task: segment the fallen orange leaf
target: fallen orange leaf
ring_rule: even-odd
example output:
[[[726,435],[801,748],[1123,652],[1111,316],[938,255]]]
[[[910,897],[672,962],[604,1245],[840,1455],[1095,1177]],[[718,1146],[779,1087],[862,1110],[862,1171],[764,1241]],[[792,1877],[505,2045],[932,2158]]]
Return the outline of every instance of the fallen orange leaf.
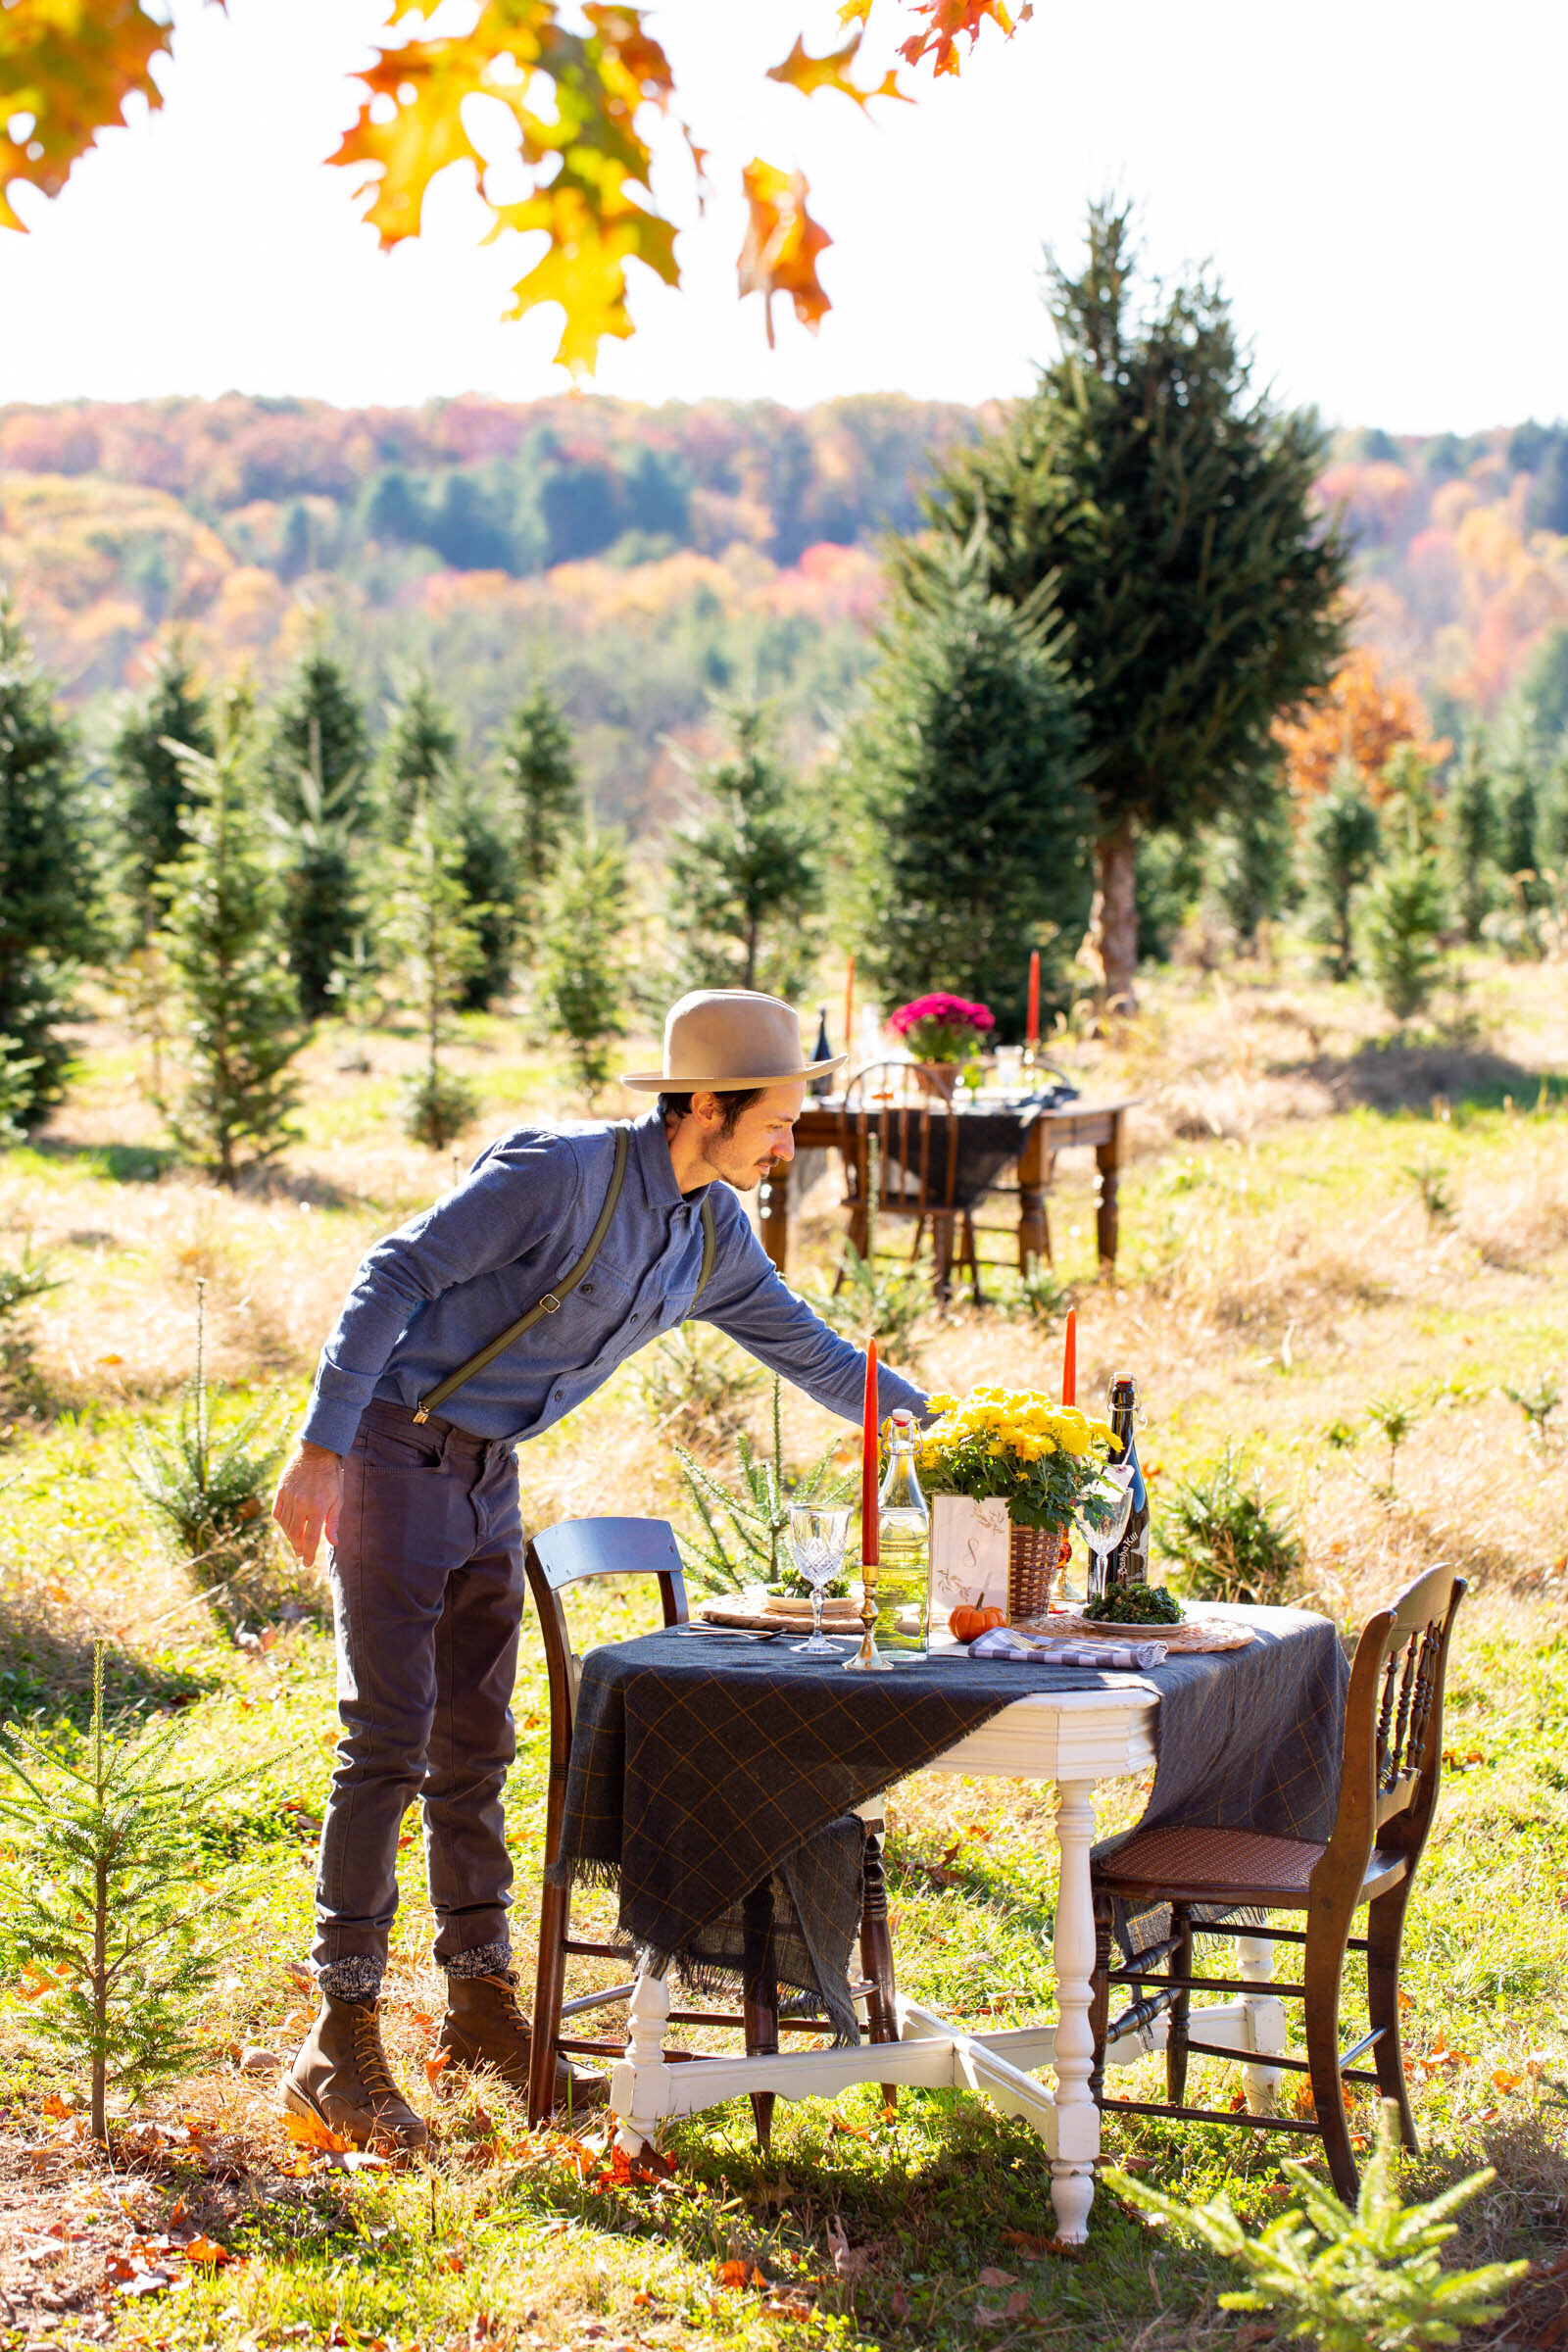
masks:
[[[439,2050],[424,2062],[424,2069],[428,2084],[433,2088],[439,2077],[450,2063],[451,2053],[447,2050]]]
[[[352,2138],[335,2132],[314,2114],[302,2116],[288,2111],[282,2118],[285,2134],[297,2145],[305,2148],[339,2153],[351,2150],[355,2144]]]
[[[206,2235],[199,2235],[184,2245],[183,2252],[187,2262],[203,2266],[218,2266],[231,2262],[234,2258],[229,2250],[217,2241]]]

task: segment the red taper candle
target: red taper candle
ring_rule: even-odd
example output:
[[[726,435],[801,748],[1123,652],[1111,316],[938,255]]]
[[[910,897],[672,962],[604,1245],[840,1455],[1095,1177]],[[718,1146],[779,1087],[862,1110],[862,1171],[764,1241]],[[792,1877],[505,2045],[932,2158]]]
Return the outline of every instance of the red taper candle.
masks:
[[[1031,952],[1028,984],[1026,1031],[1026,1043],[1031,1046],[1038,1045],[1040,1033],[1040,955],[1038,949]]]
[[[867,1345],[862,1436],[862,1561],[867,1564],[879,1563],[879,1489],[880,1485],[877,1349],[874,1338]]]
[[[1061,1400],[1064,1405],[1076,1405],[1076,1309],[1069,1309],[1065,1325]]]

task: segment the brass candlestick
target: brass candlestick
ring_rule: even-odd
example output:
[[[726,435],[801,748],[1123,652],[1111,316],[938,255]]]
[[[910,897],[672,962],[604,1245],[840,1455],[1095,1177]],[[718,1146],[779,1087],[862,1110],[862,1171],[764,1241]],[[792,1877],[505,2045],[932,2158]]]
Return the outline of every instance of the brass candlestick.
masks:
[[[857,1654],[844,1662],[845,1671],[893,1672],[893,1662],[877,1652],[873,1638],[873,1630],[876,1619],[875,1593],[879,1571],[879,1562],[867,1562],[862,1559],[861,1568],[862,1600],[859,1615],[862,1628],[862,1642]]]

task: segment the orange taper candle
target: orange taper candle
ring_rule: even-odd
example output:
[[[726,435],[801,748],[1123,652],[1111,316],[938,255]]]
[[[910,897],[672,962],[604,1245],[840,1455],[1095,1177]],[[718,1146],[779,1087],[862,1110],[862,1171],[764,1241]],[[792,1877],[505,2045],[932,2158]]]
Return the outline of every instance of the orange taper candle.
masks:
[[[1076,1309],[1068,1309],[1065,1326],[1061,1401],[1065,1405],[1076,1405]]]
[[[877,1351],[874,1337],[867,1345],[862,1436],[862,1561],[867,1564],[879,1563],[879,1428]]]
[[[1040,955],[1038,949],[1031,952],[1028,982],[1026,1030],[1026,1043],[1031,1046],[1038,1045],[1040,1032],[1039,1020],[1040,1010]]]

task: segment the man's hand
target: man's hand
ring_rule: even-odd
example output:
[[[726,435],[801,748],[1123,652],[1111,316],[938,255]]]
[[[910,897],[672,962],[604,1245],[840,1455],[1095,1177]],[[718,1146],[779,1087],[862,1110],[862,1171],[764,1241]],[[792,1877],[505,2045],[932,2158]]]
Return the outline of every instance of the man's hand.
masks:
[[[328,1545],[335,1544],[343,1488],[343,1457],[324,1447],[302,1440],[281,1473],[271,1512],[298,1557],[307,1567],[314,1566],[323,1533]]]

